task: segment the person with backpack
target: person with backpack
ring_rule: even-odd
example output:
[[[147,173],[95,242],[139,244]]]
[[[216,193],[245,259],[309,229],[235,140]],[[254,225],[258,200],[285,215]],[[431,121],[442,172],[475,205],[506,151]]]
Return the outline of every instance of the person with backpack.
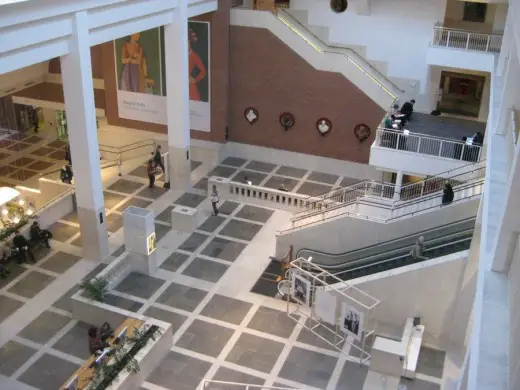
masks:
[[[216,216],[218,215],[218,210],[217,205],[219,202],[219,195],[215,185],[213,185],[211,194],[210,195],[210,199],[212,204],[213,210],[214,211],[213,215]]]
[[[154,188],[155,186],[155,179],[156,169],[154,165],[154,162],[151,158],[148,162],[147,167],[147,172],[149,179],[149,188]]]
[[[157,147],[153,158],[154,166],[155,169],[158,167],[156,166],[160,166],[163,173],[165,173],[165,168],[162,159],[161,149],[161,145],[158,145]]]

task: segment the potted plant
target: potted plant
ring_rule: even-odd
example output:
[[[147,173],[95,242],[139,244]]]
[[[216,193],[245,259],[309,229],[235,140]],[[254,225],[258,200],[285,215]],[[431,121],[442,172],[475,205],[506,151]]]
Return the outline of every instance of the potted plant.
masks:
[[[106,297],[108,289],[108,282],[104,279],[95,277],[89,280],[84,280],[81,285],[81,288],[83,288],[87,297],[93,300],[100,302],[105,302]]]

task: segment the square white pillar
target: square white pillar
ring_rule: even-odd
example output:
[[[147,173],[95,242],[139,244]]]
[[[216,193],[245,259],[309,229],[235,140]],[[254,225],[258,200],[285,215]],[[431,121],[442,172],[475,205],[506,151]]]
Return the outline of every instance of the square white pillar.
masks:
[[[188,31],[187,1],[180,1],[174,11],[172,24],[165,25],[164,31],[167,105],[168,137],[169,165],[170,169],[170,185],[172,189],[186,190],[191,186],[190,137],[190,109],[189,94]]]
[[[123,212],[124,234],[124,241],[126,250],[130,252],[134,265],[133,269],[144,274],[153,274],[157,267],[156,250],[156,239],[154,217],[154,212],[146,209],[130,206]]]
[[[108,237],[105,214],[97,132],[95,108],[87,14],[82,11],[75,14],[73,20],[73,31],[71,41],[70,53],[61,58],[61,64],[64,94],[67,117],[69,124],[69,140],[73,164],[78,212],[84,257],[93,260],[101,261],[109,255]]]

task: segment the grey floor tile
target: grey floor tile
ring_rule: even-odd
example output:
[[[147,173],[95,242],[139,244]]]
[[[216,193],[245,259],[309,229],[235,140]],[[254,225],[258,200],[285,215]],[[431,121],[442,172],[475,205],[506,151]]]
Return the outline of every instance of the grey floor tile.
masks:
[[[248,328],[257,330],[268,334],[272,334],[281,337],[288,338],[292,332],[297,323],[291,318],[289,318],[286,312],[273,309],[262,306],[261,305],[247,326]]]
[[[364,340],[364,338],[363,340],[364,334],[361,340],[355,340],[353,344],[355,345],[350,348],[350,350],[349,355],[356,358],[360,358],[361,356],[366,357],[365,353],[364,355],[362,351],[363,350],[369,352],[371,349],[375,339],[375,335],[371,335]]]
[[[335,329],[331,327],[330,330],[322,326],[314,327],[317,323],[307,320],[307,324],[310,328],[314,328],[313,331],[303,328],[300,332],[297,341],[316,347],[322,348],[334,351],[338,351],[338,348],[342,348],[343,342],[338,344],[339,340],[337,336],[341,337],[341,334],[336,335]],[[333,344],[339,345],[336,349]],[[324,338],[325,340],[321,339]]]
[[[78,262],[82,258],[65,252],[59,251],[54,254],[42,264],[39,267],[58,273],[63,273]]]
[[[183,334],[177,342],[176,346],[187,349],[195,352],[213,357],[217,357],[229,340],[234,332],[234,330],[224,327],[196,319]]]
[[[105,191],[104,192],[104,204],[106,209],[111,209],[126,198],[126,196],[116,194]]]
[[[81,280],[89,280],[96,276],[97,275],[104,269],[108,266],[106,265],[108,264],[100,263]],[[114,255],[112,255],[115,257],[118,257]]]
[[[441,386],[439,384],[423,380],[417,379],[411,380],[403,378],[401,378],[399,390],[441,390]]]
[[[202,378],[204,378],[212,364],[180,353],[169,351],[156,368],[147,379],[147,381],[171,390],[193,390],[197,388]]]
[[[251,241],[260,230],[263,227],[260,225],[233,219],[229,221],[219,233],[219,235],[225,236],[242,240]]]
[[[79,236],[70,242],[70,244],[79,248],[82,248],[83,246],[82,238],[80,234]]]
[[[55,278],[51,276],[35,271],[31,271],[24,277],[14,285],[7,291],[28,298],[32,298],[35,296],[52,282]]]
[[[302,178],[307,172],[307,170],[298,168],[285,166],[281,166],[276,172],[276,174],[284,176],[292,177],[297,178]]]
[[[7,376],[11,375],[23,365],[36,351],[35,349],[26,346],[21,344],[14,341],[9,341],[0,348],[0,373]]]
[[[175,283],[171,283],[166,289],[157,299],[156,302],[180,309],[192,312],[201,302],[207,294],[207,292],[202,290],[190,287]]]
[[[71,321],[71,318],[67,317],[48,311],[44,311],[20,332],[19,331],[18,336],[35,342],[41,344],[45,344],[67,324]]]
[[[182,194],[178,199],[174,201],[174,204],[192,208],[197,208],[206,198],[204,196],[187,192],[187,193]]]
[[[167,192],[167,189],[157,186],[153,188],[148,188],[147,186],[135,195],[149,199],[157,199],[161,196]]]
[[[83,322],[78,322],[64,335],[52,346],[52,348],[79,358],[82,359],[86,359],[90,356],[88,345],[88,329],[92,326]]]
[[[217,381],[239,383],[244,383],[252,385],[262,385],[265,383],[264,379],[254,376],[230,369],[221,366],[211,380]],[[229,384],[211,383],[204,388],[207,390],[242,390],[238,387],[236,388],[230,388]]]
[[[297,191],[297,193],[298,193],[310,196],[318,196],[330,191],[333,187],[317,183],[309,182],[304,182]]]
[[[344,365],[339,379],[336,386],[336,390],[357,390],[362,389],[368,372],[368,366],[361,364],[352,362],[347,360]]]
[[[60,219],[70,222],[75,223],[79,223],[79,219],[77,211],[73,211],[62,218]]]
[[[206,232],[211,233],[215,231],[226,219],[226,218],[219,216],[215,216],[213,215],[209,217],[196,229]]]
[[[218,282],[227,270],[229,266],[209,260],[199,258],[195,258],[190,264],[182,273],[184,275],[214,283]]]
[[[120,256],[126,250],[125,245],[122,245],[112,253],[112,256],[116,258]]]
[[[221,164],[236,167],[240,167],[248,160],[244,159],[235,157],[227,157],[226,159],[221,162]]]
[[[175,333],[178,329],[184,322],[188,318],[181,314],[166,310],[161,309],[153,306],[150,306],[144,313],[144,315],[166,322],[172,324],[172,331]]]
[[[71,362],[46,353],[42,356],[20,376],[19,381],[35,387],[41,390],[54,390],[59,388],[79,367],[79,366]]]
[[[52,306],[59,309],[72,313],[72,302],[71,297],[80,289],[80,285],[76,285],[54,302]]]
[[[297,389],[291,386],[289,386],[280,382],[275,382],[274,384],[273,382],[273,387],[279,387],[285,389]]]
[[[60,222],[56,222],[50,226],[49,229],[53,235],[53,240],[59,241],[61,242],[65,242],[79,232],[79,227],[71,226]]]
[[[190,252],[195,252],[209,236],[205,234],[194,232],[182,243],[179,247],[180,250],[184,250]]]
[[[9,276],[5,278],[0,278],[0,288],[2,288],[24,273],[28,273],[29,272],[26,268],[14,263],[9,265],[8,264],[7,268],[10,272]]]
[[[338,175],[334,175],[332,174],[313,171],[314,172],[311,172],[307,179],[308,180],[314,181],[327,184],[334,185],[339,177]]]
[[[160,266],[162,269],[173,272],[177,271],[181,265],[183,265],[189,257],[188,255],[181,253],[177,252],[173,252]]]
[[[236,202],[230,201],[225,201],[221,204],[219,204],[219,214],[229,215],[241,204]]]
[[[237,218],[247,219],[253,221],[264,223],[267,222],[274,212],[273,210],[268,209],[256,206],[244,205],[240,211],[236,215]]]
[[[112,233],[116,232],[123,227],[123,217],[118,214],[112,213],[106,216],[106,220],[107,230]]]
[[[422,346],[424,347],[421,347],[417,367],[417,372],[426,375],[438,378],[442,378],[444,367],[445,357],[446,353],[443,351],[430,348]]]
[[[149,299],[165,282],[164,280],[152,277],[148,275],[141,274],[134,272],[132,272],[123,280],[116,286],[114,290],[141,298],[145,299]]]
[[[147,208],[152,202],[143,199],[135,198],[132,197],[127,200],[119,206],[116,210],[122,212],[127,208],[132,206],[140,208]]]
[[[193,188],[204,191],[207,191],[208,187],[208,178],[206,177],[204,177],[196,183],[193,187]]]
[[[238,325],[240,324],[252,306],[251,303],[236,299],[216,294],[211,299],[206,305],[201,312],[201,315]]]
[[[129,175],[144,178],[148,178],[147,168],[146,165],[142,165],[130,172]],[[156,179],[158,179],[162,177],[162,173],[157,175],[156,174]]]
[[[293,347],[290,352],[278,376],[287,379],[318,388],[325,389],[329,381],[337,362],[337,358],[297,347]]]
[[[208,173],[208,177],[216,176],[219,177],[228,178],[232,176],[236,171],[236,169],[234,168],[218,165],[220,166],[216,166],[213,170]]]
[[[256,172],[244,170],[245,171],[240,171],[233,179],[234,182],[246,183],[250,181],[252,185],[258,186],[267,176],[267,174]]]
[[[248,169],[265,172],[268,173],[272,172],[276,167],[276,165],[274,164],[264,162],[256,161],[252,161],[247,164],[245,168]]]
[[[36,262],[38,262],[53,252],[53,249],[51,248],[47,248],[43,246],[38,246],[37,248],[33,249],[34,257],[35,255]]]
[[[242,333],[230,352],[226,357],[226,361],[242,366],[254,369],[266,373],[270,373],[276,362],[285,344],[276,341],[246,333]]]
[[[289,191],[293,191],[293,190],[298,183],[298,180],[279,176],[273,176],[262,186],[269,188],[276,189],[280,189],[282,185]]]
[[[113,306],[126,310],[133,312],[136,312],[144,305],[136,301],[117,296],[112,294],[108,294],[104,303]]]
[[[361,181],[360,179],[347,177],[343,177],[340,183],[340,187],[346,187],[351,186]]]
[[[197,161],[192,160],[190,161],[191,165],[191,170],[192,172],[196,169],[201,165],[202,165],[202,162],[199,162]]]
[[[172,219],[171,216],[171,211],[173,210],[174,206],[167,206],[166,209],[165,209],[158,214],[155,218],[156,220],[170,224],[171,224]]]
[[[203,255],[216,258],[233,262],[235,261],[246,246],[245,244],[234,241],[232,241],[219,237],[215,237],[209,242],[201,253]]]
[[[106,189],[113,191],[128,194],[130,194],[136,191],[141,188],[145,184],[138,182],[124,179],[120,179]]]
[[[171,230],[171,226],[167,226],[159,223],[155,223],[155,228],[156,238],[157,242],[158,242],[168,234]]]

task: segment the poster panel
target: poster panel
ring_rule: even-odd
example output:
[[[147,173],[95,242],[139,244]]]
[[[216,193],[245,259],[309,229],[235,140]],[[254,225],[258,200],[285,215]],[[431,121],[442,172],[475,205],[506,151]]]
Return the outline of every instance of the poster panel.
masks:
[[[299,303],[303,305],[310,306],[310,300],[311,286],[310,281],[305,278],[301,275],[296,272],[292,272],[291,285],[291,295],[294,300]]]
[[[315,292],[314,303],[314,311],[315,315],[321,319],[321,321],[331,324],[336,324],[336,308],[337,300],[336,296],[326,291],[322,288],[317,288]]]
[[[351,336],[356,340],[360,341],[363,333],[364,312],[359,311],[357,308],[345,302],[342,305],[342,315],[340,321],[340,327],[342,331]]]

